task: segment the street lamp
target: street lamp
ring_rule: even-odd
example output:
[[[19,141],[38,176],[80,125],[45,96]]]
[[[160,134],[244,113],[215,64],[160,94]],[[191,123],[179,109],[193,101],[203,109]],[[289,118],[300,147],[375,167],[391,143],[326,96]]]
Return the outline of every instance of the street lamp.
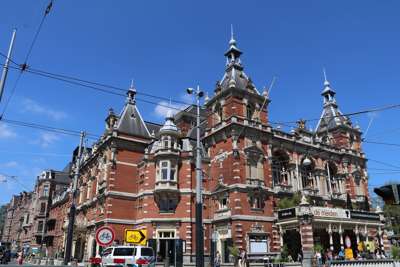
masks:
[[[195,94],[196,98],[197,112],[196,116],[197,120],[196,128],[197,132],[196,149],[196,216],[195,220],[196,226],[196,230],[195,234],[196,242],[196,267],[204,267],[204,234],[203,230],[202,205],[202,194],[201,190],[202,180],[201,157],[200,136],[200,98],[204,96],[204,92],[201,91],[198,85],[196,91],[192,88],[187,88],[187,93],[191,95]]]

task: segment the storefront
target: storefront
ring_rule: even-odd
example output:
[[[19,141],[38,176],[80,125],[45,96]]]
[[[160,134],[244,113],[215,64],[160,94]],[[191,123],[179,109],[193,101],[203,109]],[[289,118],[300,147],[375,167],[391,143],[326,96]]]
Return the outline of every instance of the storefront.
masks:
[[[384,250],[384,243],[383,224],[380,214],[371,212],[357,211],[339,208],[317,207],[308,205],[305,205],[294,208],[281,210],[278,211],[278,223],[281,245],[286,244],[290,254],[294,257],[301,250],[311,257],[315,247],[320,247],[325,251],[329,249],[336,256],[341,249],[351,249],[354,256],[358,253],[360,242],[373,245],[377,248]]]

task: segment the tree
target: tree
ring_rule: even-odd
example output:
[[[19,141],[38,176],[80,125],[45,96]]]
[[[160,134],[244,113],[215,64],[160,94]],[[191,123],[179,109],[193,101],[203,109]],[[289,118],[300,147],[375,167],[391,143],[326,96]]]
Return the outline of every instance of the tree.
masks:
[[[0,232],[1,234],[4,228],[4,225],[7,213],[7,205],[3,205],[1,206],[0,207]]]
[[[298,206],[301,200],[301,196],[299,193],[295,193],[292,197],[285,197],[279,200],[277,204],[278,208],[280,209],[284,209],[293,207]]]
[[[400,205],[390,205],[386,204],[383,210],[385,218],[386,218],[387,224],[388,229],[393,231],[396,235],[400,234]]]

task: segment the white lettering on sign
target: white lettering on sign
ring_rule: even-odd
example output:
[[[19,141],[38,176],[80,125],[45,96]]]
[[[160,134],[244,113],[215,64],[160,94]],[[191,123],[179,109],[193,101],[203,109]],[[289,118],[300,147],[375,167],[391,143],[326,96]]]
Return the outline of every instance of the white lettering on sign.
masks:
[[[332,208],[318,207],[311,207],[312,212],[314,216],[319,217],[339,218],[350,218],[350,211],[345,209]]]

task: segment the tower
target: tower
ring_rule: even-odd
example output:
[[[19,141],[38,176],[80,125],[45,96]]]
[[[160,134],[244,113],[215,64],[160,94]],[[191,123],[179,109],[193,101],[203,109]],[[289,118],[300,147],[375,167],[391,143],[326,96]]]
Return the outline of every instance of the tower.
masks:
[[[357,152],[361,152],[361,132],[358,126],[353,126],[349,118],[342,113],[339,108],[335,98],[336,92],[332,88],[329,81],[328,81],[324,70],[324,75],[325,79],[324,84],[324,88],[321,94],[323,98],[323,109],[322,114],[316,128],[316,135],[320,138],[321,142],[341,149],[349,149]]]

